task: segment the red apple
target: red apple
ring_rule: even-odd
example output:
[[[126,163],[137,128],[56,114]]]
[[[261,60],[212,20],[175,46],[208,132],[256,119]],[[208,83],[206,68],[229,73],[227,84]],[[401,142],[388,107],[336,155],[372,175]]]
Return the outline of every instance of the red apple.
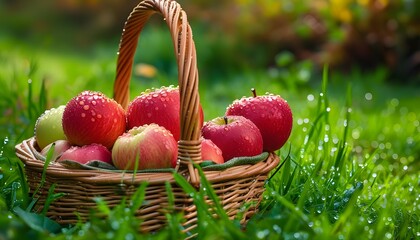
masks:
[[[219,117],[205,123],[202,129],[202,136],[207,139],[209,139],[221,149],[224,160],[227,161],[235,157],[254,156],[262,153],[263,147],[263,142],[261,134],[256,125],[244,117],[240,116],[226,116],[224,117]]]
[[[41,154],[46,157],[53,144],[55,144],[54,149],[52,156],[52,161],[54,161],[58,158],[67,150],[73,146],[66,140],[58,140],[48,145],[44,148],[42,149]]]
[[[236,100],[227,108],[226,115],[238,115],[243,116],[251,120],[259,129],[263,138],[264,147],[264,151],[268,151],[271,152],[280,149],[288,139],[291,133],[293,121],[292,113],[291,109],[286,100],[279,96],[271,94],[260,96],[256,95],[255,89],[252,89],[254,97],[245,97],[239,100]]]
[[[158,89],[150,89],[143,92],[130,103],[127,109],[127,121],[128,129],[138,126],[154,123],[164,127],[172,133],[177,142],[180,138],[180,102],[179,87],[168,86],[170,87],[162,87]],[[201,128],[203,124],[203,112],[200,104],[199,111],[199,123]]]
[[[210,160],[218,164],[224,163],[224,160],[222,152],[219,147],[215,144],[209,139],[202,138],[201,141],[201,148],[202,160]]]
[[[66,106],[62,105],[61,106],[47,110],[38,118],[35,124],[35,138],[38,146],[41,149],[45,148],[48,145],[57,140],[65,140],[66,138],[63,130],[62,123],[62,118],[65,107]]]
[[[94,143],[102,144],[109,149],[111,149],[116,139],[126,131],[126,122],[125,113],[121,105],[99,92],[85,91],[69,101],[65,108],[62,121],[63,129],[68,141],[75,145],[88,145]]]
[[[85,164],[91,161],[96,160],[105,162],[109,164],[112,164],[111,153],[106,147],[100,144],[93,143],[93,144],[81,146],[74,146],[67,150],[61,155],[57,161],[59,162],[65,160],[70,160],[78,162],[82,164]]]
[[[119,169],[124,170],[134,170],[136,165],[136,161],[138,161],[138,170],[149,169],[166,168],[175,167],[177,160],[177,143],[170,131],[156,124],[151,124],[138,127],[134,127],[117,139],[112,150],[112,156],[114,165]]]

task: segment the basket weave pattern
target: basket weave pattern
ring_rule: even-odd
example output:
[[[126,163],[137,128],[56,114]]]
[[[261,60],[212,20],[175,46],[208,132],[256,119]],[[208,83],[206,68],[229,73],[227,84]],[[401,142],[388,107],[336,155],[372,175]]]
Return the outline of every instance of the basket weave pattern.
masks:
[[[48,217],[62,224],[75,224],[80,218],[85,221],[88,217],[90,212],[97,207],[94,198],[100,196],[110,207],[118,205],[125,197],[129,198],[143,181],[147,181],[146,196],[145,202],[135,214],[142,219],[141,230],[146,231],[158,230],[164,226],[166,219],[165,214],[169,205],[166,193],[165,183],[169,182],[172,186],[175,202],[174,210],[183,212],[185,221],[185,231],[192,230],[197,225],[197,213],[192,199],[176,184],[172,173],[161,172],[136,174],[96,170],[68,169],[58,163],[52,162],[46,170],[46,178],[43,186],[35,197],[39,198],[34,210],[41,211],[47,197],[48,191],[52,184],[56,184],[55,192],[67,194],[51,203],[47,213]],[[178,143],[178,162],[176,171],[186,178],[192,185],[198,187],[200,183],[198,172],[193,163],[201,163],[199,116],[198,74],[196,53],[191,29],[188,23],[186,14],[177,2],[169,0],[144,0],[131,13],[125,25],[120,43],[117,64],[117,73],[114,85],[114,99],[126,109],[129,102],[129,88],[134,56],[140,34],[145,24],[152,15],[157,13],[162,15],[169,28],[178,65],[178,81],[180,92],[180,119],[181,139]],[[220,171],[204,171],[206,177],[214,189],[230,218],[234,218],[243,204],[252,201],[256,203],[244,212],[242,221],[245,222],[257,210],[264,188],[264,183],[270,171],[278,165],[280,159],[272,152],[267,159],[258,163],[236,166]],[[32,195],[40,184],[45,162],[40,160],[40,151],[34,138],[30,138],[17,145],[16,150],[17,155],[25,165],[25,170]]]

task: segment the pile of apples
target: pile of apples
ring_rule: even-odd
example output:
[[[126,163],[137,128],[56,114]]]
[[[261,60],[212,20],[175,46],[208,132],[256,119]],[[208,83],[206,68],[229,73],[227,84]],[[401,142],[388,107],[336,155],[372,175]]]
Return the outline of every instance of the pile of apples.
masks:
[[[42,154],[46,155],[54,144],[53,160],[58,162],[66,160],[75,161],[81,164],[87,164],[92,161],[101,161],[112,165],[121,170],[170,168],[176,167],[178,154],[177,143],[180,138],[180,113],[179,87],[168,86],[143,92],[131,102],[125,111],[117,102],[101,93],[92,91],[84,91],[73,98],[65,105],[45,111],[38,119],[35,125],[35,139]],[[216,118],[204,123],[204,114],[200,105],[200,116],[202,160],[210,160],[218,165],[236,157],[254,156],[260,154],[264,151],[271,152],[281,148],[290,136],[293,121],[291,109],[286,101],[278,95],[269,94],[257,96],[254,89],[252,97],[244,97],[235,101],[227,107],[225,116]]]

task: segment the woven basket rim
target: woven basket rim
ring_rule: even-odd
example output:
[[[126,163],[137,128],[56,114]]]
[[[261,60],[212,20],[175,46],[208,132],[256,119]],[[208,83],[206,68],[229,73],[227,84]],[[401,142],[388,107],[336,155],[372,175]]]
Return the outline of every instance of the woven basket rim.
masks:
[[[174,182],[173,173],[169,172],[145,172],[135,173],[115,171],[105,171],[90,169],[70,169],[57,162],[53,162],[46,168],[46,174],[50,176],[68,178],[74,178],[84,182],[96,184],[118,184],[122,183],[129,184],[139,184],[143,181],[147,181],[150,185],[161,184],[167,181]],[[228,180],[266,174],[275,168],[280,161],[278,155],[274,153],[270,153],[267,159],[255,164],[247,164],[238,166],[234,166],[226,169],[217,171],[213,170],[209,171],[203,170],[207,180],[213,183],[226,181]],[[42,155],[37,148],[36,139],[32,137],[15,146],[16,154],[27,167],[33,171],[43,172],[45,162],[41,160],[36,156]],[[184,176],[188,176],[188,170],[182,170],[177,172]]]

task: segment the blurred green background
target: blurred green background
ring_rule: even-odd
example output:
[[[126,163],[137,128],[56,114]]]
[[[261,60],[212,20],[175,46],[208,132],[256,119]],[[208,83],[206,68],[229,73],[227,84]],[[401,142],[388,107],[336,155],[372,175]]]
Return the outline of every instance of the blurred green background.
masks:
[[[223,1],[191,0],[179,0],[181,4],[188,14],[197,45],[200,68],[205,76],[222,76],[233,71],[240,71],[246,68],[269,68],[272,74],[281,74],[281,69],[290,65],[303,64],[307,68],[314,70],[327,63],[333,68],[347,72],[356,67],[365,70],[384,68],[389,82],[417,84],[420,82],[420,2],[413,0],[316,0],[227,0]],[[139,1],[87,0],[30,1],[14,0],[2,0],[0,5],[1,25],[0,41],[2,54],[18,49],[23,45],[31,52],[48,50],[53,52],[62,51],[68,54],[91,54],[98,57],[97,49],[105,50],[115,55],[123,24],[129,13]],[[153,65],[160,71],[170,71],[173,66],[172,51],[169,41],[165,42],[165,32],[155,30],[155,37],[148,37],[150,47],[143,49],[139,57],[142,61]],[[302,73],[296,81],[307,81],[308,74]],[[154,19],[151,29],[157,25],[163,25],[162,21]]]

